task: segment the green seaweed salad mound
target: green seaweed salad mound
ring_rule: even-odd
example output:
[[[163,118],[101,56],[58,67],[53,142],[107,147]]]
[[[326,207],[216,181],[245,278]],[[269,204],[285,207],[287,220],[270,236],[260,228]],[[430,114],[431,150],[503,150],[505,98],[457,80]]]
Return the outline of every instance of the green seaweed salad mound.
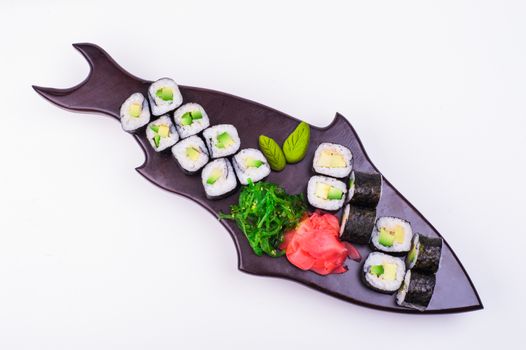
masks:
[[[272,257],[278,257],[283,255],[284,253],[279,247],[283,241],[285,232],[295,228],[306,212],[307,208],[302,194],[294,195],[290,195],[281,187],[276,184],[268,182],[259,182],[255,184],[250,182],[248,186],[243,187],[239,197],[239,203],[230,207],[231,214],[220,214],[220,219],[228,219],[235,220],[237,224],[247,238],[252,249],[259,256],[265,253]]]

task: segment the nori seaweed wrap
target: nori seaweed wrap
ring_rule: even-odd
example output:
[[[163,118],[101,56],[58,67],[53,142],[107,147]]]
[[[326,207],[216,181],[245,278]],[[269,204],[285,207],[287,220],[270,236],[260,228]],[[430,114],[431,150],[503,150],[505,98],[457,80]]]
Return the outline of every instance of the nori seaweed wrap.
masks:
[[[343,240],[359,244],[365,244],[369,243],[376,219],[376,209],[371,209],[358,207],[348,204],[345,208],[342,216],[340,232],[340,238]]]
[[[349,203],[353,205],[368,208],[376,208],[381,196],[382,176],[376,173],[365,173],[357,171],[353,171],[349,178]]]
[[[397,305],[416,309],[423,312],[427,307],[432,297],[436,281],[435,274],[429,275],[409,270],[406,274],[402,286],[398,292],[396,298]]]
[[[411,249],[408,254],[406,263],[408,269],[410,269],[426,273],[436,273],[438,270],[440,261],[442,245],[442,238],[433,238],[424,236],[419,234],[415,234],[412,243]]]

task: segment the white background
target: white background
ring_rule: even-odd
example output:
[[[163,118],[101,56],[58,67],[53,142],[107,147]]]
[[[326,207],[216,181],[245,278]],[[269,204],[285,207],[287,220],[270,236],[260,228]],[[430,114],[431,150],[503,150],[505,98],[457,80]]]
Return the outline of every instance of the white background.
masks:
[[[247,2],[107,1],[19,1],[2,1],[0,8],[1,61],[0,70],[1,121],[0,224],[0,349],[272,349],[354,349],[374,341],[393,349],[404,344],[395,340],[400,336],[428,349],[457,348],[518,348],[524,332],[525,290],[524,239],[526,119],[526,6],[522,1],[377,1],[290,3],[266,1],[257,6]],[[163,191],[149,183],[133,169],[143,163],[143,154],[133,139],[111,118],[61,110],[36,95],[30,85],[70,87],[85,79],[89,67],[70,43],[91,41],[104,47],[125,69],[147,80],[169,75],[182,84],[212,88],[261,102],[321,127],[328,124],[339,110],[355,127],[375,165],[445,236],[470,274],[485,305],[485,310],[464,314],[433,316],[408,316],[372,310],[346,303],[292,282],[248,275],[237,271],[236,253],[231,238],[218,222],[195,203]]]

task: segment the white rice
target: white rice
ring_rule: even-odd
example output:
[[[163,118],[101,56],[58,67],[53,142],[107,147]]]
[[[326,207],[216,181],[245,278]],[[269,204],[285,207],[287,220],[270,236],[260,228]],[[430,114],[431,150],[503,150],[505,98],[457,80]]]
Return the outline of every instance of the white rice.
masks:
[[[240,146],[240,139],[237,130],[233,125],[229,124],[220,124],[208,128],[203,131],[203,137],[208,148],[211,158],[216,158],[225,157],[234,154],[239,150]],[[225,132],[228,133],[234,142],[228,147],[221,148],[217,146],[217,137]]]
[[[166,115],[165,115],[152,122],[148,124],[146,131],[146,136],[152,147],[152,148],[158,152],[162,151],[172,146],[179,140],[179,136],[170,118]],[[157,133],[150,128],[155,125],[155,126],[166,125],[169,127],[169,133],[168,137],[160,137],[159,147],[156,147],[154,140],[154,138]]]
[[[384,216],[377,219],[371,238],[371,242],[376,249],[380,251],[392,253],[404,253],[409,251],[411,247],[411,242],[413,235],[411,226],[409,222],[399,218],[393,217]],[[379,243],[379,238],[380,228],[384,227],[389,231],[393,230],[398,225],[402,226],[404,234],[404,238],[402,243],[396,243],[395,241],[391,247],[387,247]]]
[[[178,108],[174,113],[174,119],[175,125],[180,136],[183,139],[196,134],[207,128],[210,124],[208,115],[202,106],[196,103],[187,103]],[[182,125],[182,116],[189,112],[193,112],[197,111],[201,112],[202,118],[193,120],[190,125]]]
[[[343,205],[346,198],[346,193],[347,191],[345,183],[339,180],[325,176],[321,176],[315,175],[310,178],[308,183],[307,190],[307,197],[310,204],[315,207],[321,209],[330,211],[334,211],[340,209]],[[335,200],[321,198],[316,195],[316,188],[318,183],[326,184],[330,186],[334,187],[340,190],[343,194],[341,199],[333,199]]]
[[[171,150],[173,155],[179,164],[186,172],[190,173],[194,173],[200,170],[207,163],[209,159],[208,152],[204,143],[202,139],[198,136],[191,136],[179,142],[173,146]],[[189,148],[195,150],[200,153],[196,160],[192,160],[188,155],[187,151]]]
[[[129,132],[133,132],[140,128],[149,123],[150,119],[150,112],[147,100],[145,98],[142,93],[135,93],[128,97],[125,101],[121,106],[120,111],[120,119],[123,130]],[[141,105],[141,112],[138,117],[134,117],[130,115],[129,110],[132,104],[137,104]]]
[[[387,292],[392,292],[397,291],[400,287],[404,278],[405,272],[405,262],[400,258],[395,257],[379,252],[371,252],[364,263],[363,270],[364,278],[369,285],[376,289]],[[383,278],[382,275],[378,276],[370,272],[370,268],[375,265],[382,265],[387,263],[396,265],[396,273],[395,280],[388,280]]]
[[[148,96],[153,115],[158,116],[169,112],[174,110],[182,104],[183,100],[182,96],[177,85],[173,79],[167,78],[161,78],[150,85],[148,92]],[[165,87],[172,89],[173,95],[173,99],[170,101],[166,101],[158,97],[156,93],[159,89]]]
[[[225,158],[221,158],[213,161],[209,163],[203,168],[201,176],[202,176],[202,183],[206,194],[208,198],[212,199],[221,197],[231,192],[235,189],[237,185],[237,181],[231,164],[229,160]],[[208,184],[207,181],[211,175],[214,170],[219,168],[222,173],[221,177],[212,184]]]
[[[240,151],[233,157],[233,165],[239,181],[243,185],[248,185],[248,181],[249,179],[254,183],[259,181],[266,177],[270,174],[271,170],[266,158],[261,151],[252,148],[248,148]],[[263,163],[258,167],[251,167],[246,164],[249,159],[261,161]]]
[[[313,167],[315,172],[321,174],[330,176],[338,178],[342,178],[348,176],[352,169],[352,153],[348,148],[338,144],[328,143],[322,143],[316,149],[313,161]],[[335,167],[321,166],[320,161],[321,155],[326,152],[336,155],[341,155],[345,163],[345,167]]]

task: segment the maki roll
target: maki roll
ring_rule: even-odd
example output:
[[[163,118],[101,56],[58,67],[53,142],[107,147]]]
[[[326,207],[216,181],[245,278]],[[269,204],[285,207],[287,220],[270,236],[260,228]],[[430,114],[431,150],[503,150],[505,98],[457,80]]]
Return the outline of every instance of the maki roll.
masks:
[[[382,176],[376,173],[366,173],[355,171],[353,171],[349,178],[349,188],[348,197],[351,204],[354,205],[369,208],[376,208],[381,196]]]
[[[343,211],[340,228],[340,236],[341,240],[359,244],[365,244],[369,243],[374,228],[376,217],[376,210],[372,209],[353,206],[348,204]]]
[[[227,124],[220,124],[208,128],[204,130],[203,135],[210,154],[211,158],[218,158],[228,156],[236,153],[240,147],[240,139],[237,130],[233,125]]]
[[[330,211],[337,211],[344,205],[345,197],[347,191],[345,183],[339,180],[333,178],[322,176],[316,176],[311,177],[308,183],[307,190],[307,197],[310,204],[314,207]]]
[[[162,78],[152,83],[149,88],[148,92],[148,96],[153,116],[159,116],[174,110],[183,103],[183,98],[175,81],[169,78]]]
[[[412,245],[407,257],[406,263],[408,268],[426,273],[434,273],[438,271],[440,261],[442,245],[442,238],[433,238],[424,236],[419,234],[415,234],[412,241]]]
[[[158,152],[162,151],[172,146],[179,140],[179,136],[174,126],[169,117],[165,115],[150,123],[146,130],[146,136],[154,150]]]
[[[396,301],[398,305],[416,309],[423,312],[427,307],[432,297],[436,281],[435,274],[429,275],[409,270],[406,274],[402,286],[396,296]]]
[[[121,106],[120,111],[120,119],[123,130],[133,133],[144,126],[149,123],[150,119],[150,113],[148,103],[143,94],[139,93],[135,93],[128,97],[125,101]]]
[[[243,185],[248,185],[249,180],[255,183],[261,180],[269,175],[271,170],[266,158],[261,151],[251,148],[240,150],[233,158],[233,165],[239,181]]]
[[[209,159],[208,152],[202,139],[198,136],[191,136],[179,142],[172,147],[172,153],[178,164],[185,173],[190,175],[196,173],[204,166],[205,166]]]
[[[187,103],[178,108],[174,113],[174,119],[175,125],[180,136],[183,139],[188,137],[199,133],[210,125],[209,119],[207,114],[201,105],[194,103]]]
[[[402,255],[410,251],[413,234],[411,226],[409,222],[399,218],[386,216],[378,218],[374,227],[371,239],[371,243],[374,249],[381,251],[398,255]]]
[[[316,173],[334,177],[341,178],[349,176],[352,168],[352,154],[350,150],[342,145],[330,143],[321,143],[316,150],[313,161],[313,168]]]
[[[378,252],[371,252],[367,258],[363,266],[363,280],[366,286],[376,291],[390,294],[398,290],[403,283],[405,272],[405,265],[402,259]]]
[[[225,158],[221,158],[211,162],[204,167],[201,175],[202,177],[202,182],[206,195],[208,199],[219,199],[227,196],[234,192],[237,186],[237,180],[229,160]]]

